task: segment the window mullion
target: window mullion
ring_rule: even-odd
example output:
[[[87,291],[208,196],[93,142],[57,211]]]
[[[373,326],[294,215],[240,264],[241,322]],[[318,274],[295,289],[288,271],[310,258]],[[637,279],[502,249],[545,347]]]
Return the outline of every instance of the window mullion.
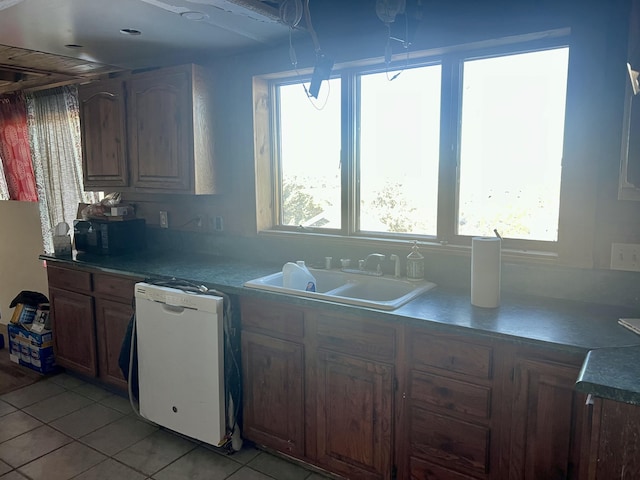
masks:
[[[460,63],[456,57],[444,57],[442,64],[441,103],[440,149],[438,204],[438,240],[444,242],[452,242],[456,232],[455,223],[457,216],[457,199],[459,144],[460,81]]]
[[[359,176],[359,164],[357,160],[359,153],[356,147],[358,143],[357,135],[359,119],[359,104],[357,96],[357,85],[356,76],[349,71],[342,74],[341,129],[341,180],[342,190],[341,194],[342,204],[341,208],[342,216],[342,231],[347,235],[351,235],[358,230],[359,198],[358,180]]]

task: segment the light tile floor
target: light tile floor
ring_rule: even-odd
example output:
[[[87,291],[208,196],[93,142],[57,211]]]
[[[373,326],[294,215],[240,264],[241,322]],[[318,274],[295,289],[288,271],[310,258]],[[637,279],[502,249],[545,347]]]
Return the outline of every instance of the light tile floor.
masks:
[[[184,437],[140,419],[133,411],[127,399],[64,373],[0,396],[0,480],[64,480],[68,479],[91,480],[105,479],[132,480],[202,480],[209,479],[250,480],[322,480],[326,478],[300,466],[249,446],[236,453],[229,455],[208,445]]]

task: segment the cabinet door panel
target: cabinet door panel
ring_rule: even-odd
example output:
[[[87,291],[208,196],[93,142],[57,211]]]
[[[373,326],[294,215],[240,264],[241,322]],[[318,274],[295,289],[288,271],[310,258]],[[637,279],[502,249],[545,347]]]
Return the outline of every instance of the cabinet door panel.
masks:
[[[83,165],[84,184],[86,188],[115,187],[128,187],[128,172],[126,162],[126,147],[125,88],[122,80],[111,80],[79,87],[80,116],[82,139]]]
[[[85,375],[95,377],[97,373],[94,314],[93,313],[93,298],[87,295],[61,290],[54,288],[49,288],[50,297],[52,326],[54,342],[54,350],[57,364]]]
[[[578,478],[579,454],[580,449],[578,445],[580,426],[584,413],[585,396],[574,391],[575,382],[578,375],[578,368],[559,364],[543,362],[527,359],[519,359],[516,363],[514,375],[514,396],[512,409],[509,466],[509,478],[538,480],[542,478],[550,480]]]
[[[303,385],[304,349],[302,345],[249,332],[242,332],[242,349],[244,396],[244,435],[249,439],[281,451],[300,456],[304,454],[304,408]]]
[[[591,466],[588,478],[592,480],[625,479],[640,479],[640,437],[637,433],[640,429],[640,406],[605,399],[595,399],[593,424],[594,428],[591,450]]]
[[[375,479],[391,478],[392,413],[393,409],[393,366],[377,363],[326,351],[320,350],[317,357],[317,399],[317,439],[318,461],[326,466],[332,471],[339,472],[350,478]]]
[[[165,190],[189,190],[191,186],[191,178],[190,166],[193,162],[193,131],[192,118],[191,79],[188,69],[170,74],[133,76],[130,85],[129,120],[130,157],[134,187]]]
[[[131,318],[133,311],[131,304],[117,302],[96,297],[95,302],[97,338],[99,357],[99,375],[100,379],[113,385],[123,390],[127,390],[127,383],[118,364],[118,360],[122,344],[128,324]]]

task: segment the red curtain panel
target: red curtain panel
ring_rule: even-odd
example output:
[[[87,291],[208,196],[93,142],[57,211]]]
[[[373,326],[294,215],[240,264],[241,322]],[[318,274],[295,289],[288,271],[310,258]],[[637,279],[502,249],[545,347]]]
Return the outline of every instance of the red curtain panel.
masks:
[[[8,94],[0,96],[0,154],[11,200],[32,201],[38,201],[34,171],[33,171],[27,123],[26,106],[24,96],[20,93],[15,94]]]

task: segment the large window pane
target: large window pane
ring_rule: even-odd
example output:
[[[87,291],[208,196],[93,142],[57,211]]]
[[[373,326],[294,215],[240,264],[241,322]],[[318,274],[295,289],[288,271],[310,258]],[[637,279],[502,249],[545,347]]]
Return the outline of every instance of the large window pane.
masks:
[[[360,230],[389,233],[406,233],[436,236],[437,214],[441,66],[435,65],[404,70],[394,81],[389,81],[386,73],[364,75],[360,77],[360,205]]]
[[[283,85],[278,87],[279,102],[281,195],[281,224],[306,227],[341,228],[340,157],[340,79],[333,79],[322,85],[322,91],[329,94],[324,106],[320,105],[308,98],[302,84]]]
[[[460,235],[492,235],[495,228],[505,237],[532,240],[557,241],[561,170],[568,58],[568,48],[554,49],[494,58],[464,61],[463,82],[458,231]]]

